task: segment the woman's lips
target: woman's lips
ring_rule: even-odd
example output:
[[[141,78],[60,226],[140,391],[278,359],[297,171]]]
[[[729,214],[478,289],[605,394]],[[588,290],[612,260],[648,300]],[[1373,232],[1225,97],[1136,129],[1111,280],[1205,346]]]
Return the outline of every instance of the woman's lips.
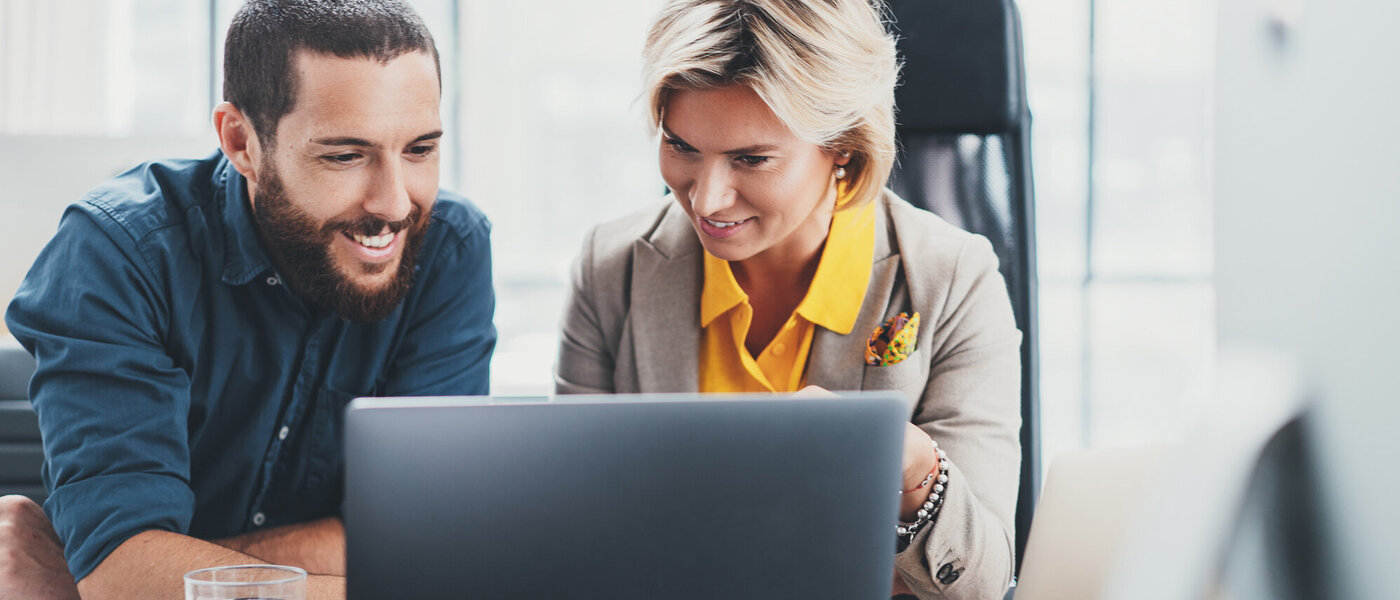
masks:
[[[737,221],[722,221],[703,217],[699,217],[698,221],[702,232],[707,236],[718,239],[726,239],[736,235],[747,227],[754,219],[753,217],[748,218]]]

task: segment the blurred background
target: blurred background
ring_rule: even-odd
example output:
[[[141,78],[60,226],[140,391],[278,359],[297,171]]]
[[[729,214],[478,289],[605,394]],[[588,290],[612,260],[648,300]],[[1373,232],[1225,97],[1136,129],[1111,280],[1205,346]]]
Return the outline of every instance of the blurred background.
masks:
[[[1022,0],[1034,159],[1040,289],[1041,389],[1045,463],[1064,448],[1177,441],[1210,401],[1216,346],[1211,149],[1216,0]],[[589,226],[659,201],[662,185],[639,105],[639,55],[648,21],[660,0],[539,0],[509,3],[484,0],[418,0],[414,3],[435,35],[443,58],[445,146],[441,186],[467,194],[493,219],[499,343],[492,367],[493,394],[548,394],[568,268]],[[7,302],[67,205],[105,178],[152,157],[205,156],[216,147],[209,116],[220,95],[223,35],[239,0],[0,0],[0,211],[11,224],[10,247],[0,261],[0,294]]]

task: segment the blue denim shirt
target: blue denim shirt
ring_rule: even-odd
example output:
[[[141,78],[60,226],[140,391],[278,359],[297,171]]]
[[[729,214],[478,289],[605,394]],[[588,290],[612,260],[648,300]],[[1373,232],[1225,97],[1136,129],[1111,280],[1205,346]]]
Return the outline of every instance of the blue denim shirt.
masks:
[[[71,572],[81,580],[123,541],[145,530],[163,530],[209,539],[339,514],[343,494],[342,409],[356,396],[484,394],[488,392],[488,363],[496,340],[488,219],[466,199],[442,192],[435,203],[412,290],[395,312],[379,323],[359,324],[313,312],[283,284],[260,244],[243,178],[219,152],[205,159],[148,162],[112,179],[66,210],[54,237],[35,262],[8,309],[5,322],[38,363],[29,391],[41,427],[46,460],[42,477],[51,494],[44,507],[63,543]]]

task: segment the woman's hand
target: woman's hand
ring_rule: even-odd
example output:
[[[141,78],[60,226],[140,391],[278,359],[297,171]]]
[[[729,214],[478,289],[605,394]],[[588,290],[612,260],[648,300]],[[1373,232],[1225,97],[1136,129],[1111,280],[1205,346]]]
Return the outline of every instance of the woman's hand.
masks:
[[[809,385],[794,393],[793,392],[793,397],[835,397],[838,395],[819,386]]]
[[[923,430],[911,423],[906,423],[903,453],[902,488],[905,492],[901,495],[900,510],[900,521],[913,522],[920,507],[927,499],[933,488],[932,483],[921,488],[914,489],[926,480],[929,474],[934,472],[939,467],[937,455],[933,447],[931,438]]]
[[[933,482],[918,489],[914,489],[926,480],[929,474],[939,468],[939,462],[931,440],[927,433],[912,423],[906,423],[903,448],[902,471],[902,490],[913,490],[901,493],[900,520],[906,522],[914,521],[917,513],[932,491]],[[914,594],[897,570],[893,573],[892,596],[910,595]],[[795,393],[794,397],[827,397],[837,395],[818,386],[807,386]]]
[[[939,467],[938,459],[930,437],[923,430],[911,423],[906,423],[903,448],[902,471],[902,490],[909,490],[902,494],[900,506],[900,520],[907,522],[913,521],[920,507],[927,499],[932,490],[932,483],[914,490],[933,472]],[[837,395],[819,386],[807,386],[792,395],[796,397],[832,397]]]

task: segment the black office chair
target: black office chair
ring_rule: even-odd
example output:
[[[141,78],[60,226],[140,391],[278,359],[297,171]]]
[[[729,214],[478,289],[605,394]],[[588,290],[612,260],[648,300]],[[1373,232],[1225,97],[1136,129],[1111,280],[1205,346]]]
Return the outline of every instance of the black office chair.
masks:
[[[13,340],[7,339],[0,346],[0,495],[21,494],[41,503],[48,497],[40,477],[43,460],[43,452],[37,419],[28,399],[27,387],[35,368],[34,359]]]
[[[1033,194],[1030,155],[1030,114],[1027,104],[1019,14],[1013,0],[890,0],[889,5],[904,66],[901,85],[896,92],[898,135],[902,149],[889,186],[902,197],[937,214],[959,227],[986,236],[995,248],[1023,338],[1022,353],[1022,465],[1016,517],[1016,560],[1018,572],[1040,486],[1037,324],[1037,284],[1035,258]]]

